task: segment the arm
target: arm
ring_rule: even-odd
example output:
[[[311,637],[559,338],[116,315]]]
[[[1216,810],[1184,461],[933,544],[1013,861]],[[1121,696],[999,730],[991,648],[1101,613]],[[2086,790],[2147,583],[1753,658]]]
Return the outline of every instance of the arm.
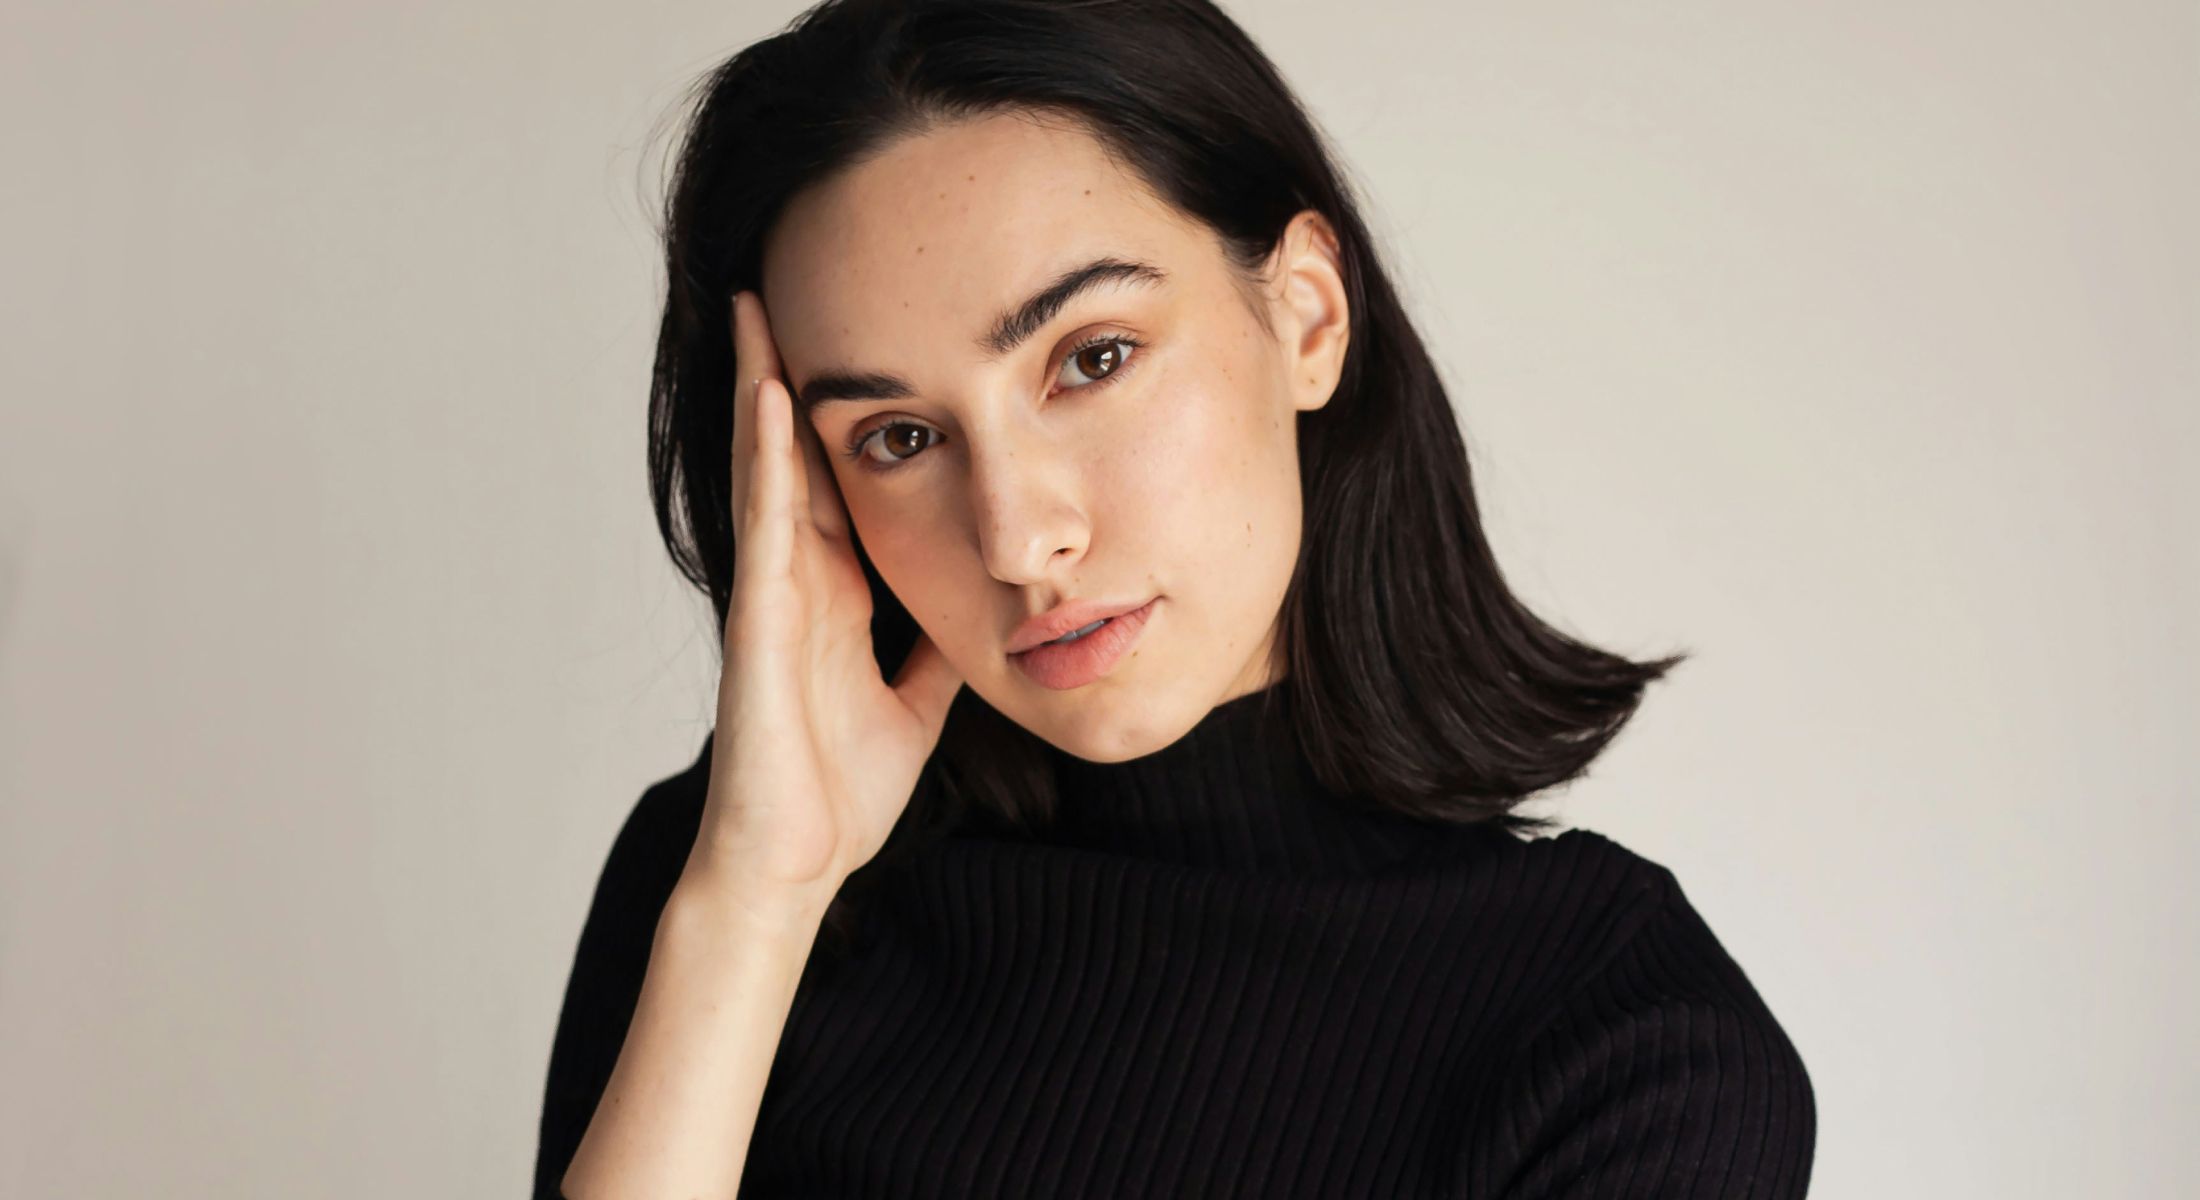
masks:
[[[1800,1055],[1761,999],[1670,879],[1659,912],[1520,1049],[1483,1100],[1492,1137],[1465,1166],[1466,1195],[1514,1200],[1572,1200],[1608,1196],[1710,1200],[1799,1200],[1807,1192],[1817,1123],[1813,1089]]]
[[[648,788],[625,820],[607,855],[575,950],[550,1055],[531,1194],[534,1200],[562,1200],[582,1194],[561,1188],[593,1118],[609,1093],[615,1068],[627,1058],[621,1043],[641,1044],[645,1027],[663,1035],[680,1023],[648,1016],[668,1008],[677,1013],[683,994],[714,993],[744,1017],[725,1032],[737,1036],[755,1013],[774,1013],[782,1026],[789,1001],[773,996],[773,964],[782,973],[793,951],[771,935],[740,932],[740,907],[719,901],[689,862],[704,808],[714,738],[707,737],[693,766]],[[753,1113],[739,1119],[744,1142],[755,1121]],[[745,948],[757,954],[747,967],[733,961]],[[731,1121],[704,1140],[716,1142]],[[631,1058],[646,1059],[650,1052],[639,1049]]]
[[[828,896],[813,903],[791,896],[768,915],[722,882],[691,869],[676,886],[657,925],[634,1016],[608,1083],[561,1186],[568,1200],[629,1196],[733,1196],[738,1188],[766,1079]]]
[[[605,1088],[636,1007],[656,928],[693,842],[702,807],[710,741],[706,738],[702,755],[690,768],[645,790],[622,824],[603,863],[572,957],[550,1053],[538,1129],[538,1142],[531,1195],[534,1200],[561,1200],[560,1183]]]
[[[746,290],[732,296],[736,362],[731,472],[739,546],[721,641],[723,660],[713,733],[683,789],[683,859],[645,924],[629,915],[612,935],[613,950],[628,967],[647,942],[642,978],[618,1010],[624,1039],[560,1185],[571,1200],[632,1196],[731,1197],[738,1189],[768,1072],[819,925],[844,880],[879,851],[906,807],[963,679],[921,630],[889,685],[874,655],[844,652],[870,645],[872,597],[821,445],[797,418],[759,302]],[[579,1035],[599,1066],[611,1033],[607,1022]],[[538,1190],[555,1167],[538,1161]]]

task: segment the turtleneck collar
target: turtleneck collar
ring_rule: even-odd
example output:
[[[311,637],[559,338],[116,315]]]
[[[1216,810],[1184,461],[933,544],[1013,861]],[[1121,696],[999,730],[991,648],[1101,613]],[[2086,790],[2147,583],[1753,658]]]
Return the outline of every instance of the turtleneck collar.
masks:
[[[1362,874],[1397,861],[1430,842],[1434,826],[1365,807],[1325,787],[1313,774],[1294,726],[1290,690],[1279,682],[1216,705],[1177,741],[1141,757],[1100,764],[1045,746],[1058,790],[1057,817],[1038,837],[1041,841],[1148,859],[1258,873],[1330,876]]]

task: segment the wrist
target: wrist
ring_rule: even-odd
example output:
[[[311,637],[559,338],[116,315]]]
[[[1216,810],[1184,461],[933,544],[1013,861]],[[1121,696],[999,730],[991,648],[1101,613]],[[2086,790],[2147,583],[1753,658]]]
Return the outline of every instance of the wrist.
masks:
[[[691,859],[675,886],[666,908],[693,915],[696,920],[718,925],[734,924],[749,934],[807,942],[815,937],[826,911],[839,890],[841,879],[828,877],[811,883],[759,883],[738,870],[706,860]]]

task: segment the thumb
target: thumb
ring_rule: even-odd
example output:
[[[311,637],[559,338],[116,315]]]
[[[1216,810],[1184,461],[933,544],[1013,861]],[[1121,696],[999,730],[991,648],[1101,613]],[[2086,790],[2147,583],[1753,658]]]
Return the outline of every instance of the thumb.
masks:
[[[920,630],[910,651],[895,678],[893,688],[905,705],[918,716],[935,742],[944,724],[950,705],[965,681],[925,632]]]

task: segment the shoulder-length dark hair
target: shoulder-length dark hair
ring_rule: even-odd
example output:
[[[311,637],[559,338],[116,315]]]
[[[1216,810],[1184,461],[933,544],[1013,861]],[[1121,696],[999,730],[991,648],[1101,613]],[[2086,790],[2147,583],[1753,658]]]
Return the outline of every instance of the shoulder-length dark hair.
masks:
[[[1553,821],[1512,811],[1522,799],[1582,774],[1633,713],[1643,689],[1686,655],[1639,663],[1584,643],[1537,618],[1509,589],[1481,527],[1466,450],[1439,375],[1387,278],[1351,191],[1317,129],[1263,53],[1209,0],[827,0],[707,74],[665,199],[668,294],[654,367],[649,436],[652,495],[661,533],[680,571],[710,594],[723,630],[736,558],[729,460],[735,367],[729,333],[731,295],[760,286],[761,241],[790,196],[937,122],[1011,110],[1066,116],[1094,135],[1163,197],[1215,230],[1243,280],[1263,262],[1296,212],[1317,209],[1337,232],[1352,324],[1342,376],[1328,405],[1298,417],[1305,533],[1281,613],[1277,651],[1301,745],[1325,784],[1374,806],[1439,823],[1492,825],[1517,834],[1545,832]],[[1043,826],[1055,799],[1041,741],[964,688],[889,846],[858,875],[957,823]],[[856,542],[874,600],[874,640],[882,674],[893,677],[918,629]]]

